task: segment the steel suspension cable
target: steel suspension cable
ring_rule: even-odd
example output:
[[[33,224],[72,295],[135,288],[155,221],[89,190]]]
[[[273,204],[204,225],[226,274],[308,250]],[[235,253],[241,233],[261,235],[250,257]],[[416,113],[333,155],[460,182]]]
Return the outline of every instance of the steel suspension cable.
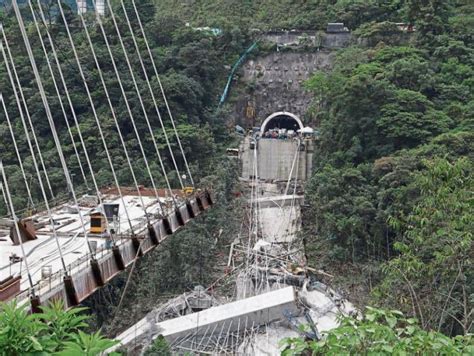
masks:
[[[18,147],[16,139],[14,134],[13,127],[9,118],[9,116],[6,117],[9,129],[12,139],[14,147],[19,164],[23,179],[24,179],[25,184],[29,200],[32,207],[33,208],[34,208],[34,204],[31,192],[27,178],[24,168],[20,153]],[[0,92],[0,100],[2,103],[2,105],[5,105],[2,92],[1,94]]]
[[[133,227],[130,217],[119,183],[110,153],[108,149],[104,134],[98,116],[86,78],[70,31],[63,9],[61,2],[61,0],[58,0],[58,3],[61,17],[65,25],[66,30],[68,39],[74,54],[75,60],[77,64],[81,78],[83,82],[91,108],[95,120],[97,125],[107,158],[114,180],[118,192],[122,203],[124,207],[125,214],[128,221],[131,233],[134,234]]]
[[[23,259],[24,260],[32,295],[33,297],[35,296],[34,285],[30,271],[26,253],[24,249],[22,236],[21,236],[18,224],[19,224],[19,220],[16,215],[10,192],[7,178],[5,172],[2,160],[0,160],[0,169],[3,179],[4,184],[3,185],[3,190],[5,194],[6,198],[8,202],[7,208],[9,208],[14,222],[15,227],[15,231],[17,235],[19,241]]]
[[[102,195],[99,188],[95,175],[88,151],[82,133],[76,112],[73,104],[71,98],[68,88],[61,66],[56,50],[55,45],[48,28],[44,14],[42,9],[41,0],[38,0],[38,4],[39,13],[43,26],[45,30],[49,41],[56,66],[60,76],[62,85],[68,102],[69,107],[73,117],[75,125],[86,160],[87,164],[93,183],[98,201],[99,206],[104,212]],[[107,230],[109,227],[109,223],[108,219],[105,219]],[[31,10],[33,11],[31,0],[29,0]]]
[[[176,160],[173,152],[171,148],[168,136],[166,130],[157,102],[154,92],[152,88],[142,56],[132,27],[125,7],[122,0],[121,2],[122,8],[125,15],[126,20],[134,45],[145,79],[147,83],[148,89],[151,95],[155,110],[156,113],[161,125],[168,148],[182,188],[185,188],[180,174],[178,168]],[[155,146],[156,151],[158,152],[156,141],[148,119],[147,117],[147,122],[149,127],[150,133],[153,139]],[[114,14],[113,9],[109,2],[108,4],[110,13],[111,13],[114,23],[116,23]],[[118,26],[116,26],[118,32]]]
[[[16,102],[18,107],[19,113],[24,131],[25,137],[29,145],[30,152],[34,160],[36,159],[35,151],[31,142],[29,131],[23,111],[24,110],[21,105],[21,101],[18,95],[17,89],[15,85],[15,81],[12,73],[10,67],[10,62],[7,57],[5,49],[3,45],[3,41],[0,41],[0,50],[6,67],[9,80],[12,87]],[[7,117],[7,122],[11,122],[4,102],[2,96],[2,103],[5,113],[6,119]],[[12,137],[15,142],[16,140],[13,129],[11,123],[9,126]],[[3,37],[6,41],[5,33],[3,33],[4,37]],[[41,176],[38,177],[41,179]]]
[[[45,165],[41,152],[41,150],[33,125],[31,117],[29,113],[28,106],[21,83],[19,79],[15,64],[14,63],[12,54],[8,42],[5,31],[2,25],[0,25],[0,29],[2,33],[5,44],[6,52],[11,63],[13,74],[15,78],[21,98],[23,102],[24,111],[25,111],[32,133],[33,140],[38,152],[39,157],[41,166],[43,170],[48,188],[50,194],[52,199],[56,199],[55,198],[48,174]],[[21,101],[17,100],[19,106],[20,116],[24,116],[21,106]],[[25,136],[29,136],[28,131],[28,127],[29,126],[25,125]],[[12,81],[12,85],[15,89],[15,81]],[[7,63],[7,60],[5,56],[5,63]],[[16,91],[16,89],[13,90]]]
[[[171,197],[173,197],[173,195],[171,187],[161,155],[159,151],[156,139],[147,113],[137,84],[136,79],[127,54],[119,28],[117,24],[113,10],[109,2],[108,4],[110,13],[112,17],[117,34],[129,69],[135,89],[139,99],[147,126],[158,158],[163,172],[163,176],[165,180],[170,193]],[[155,100],[154,95],[147,77],[148,86],[151,91],[154,102]],[[163,130],[165,129],[160,117],[158,116]],[[143,62],[140,55],[140,61],[143,67]],[[179,172],[177,169],[177,171],[179,177]],[[158,115],[160,113],[157,111]],[[168,146],[170,150],[172,149]],[[181,187],[184,188],[184,186]]]
[[[132,179],[134,183],[136,189],[143,209],[146,217],[147,221],[150,221],[146,210],[146,206],[143,199],[138,183],[135,172],[131,163],[131,160],[120,127],[116,114],[115,109],[112,103],[107,85],[106,85],[102,70],[99,63],[88,29],[83,16],[79,14],[82,23],[85,30],[87,40],[93,56],[96,67],[97,68],[101,84],[107,99],[107,100],[112,116],[122,147],[124,151],[127,163],[132,175]],[[104,37],[106,40],[106,45],[108,48],[108,42],[107,37],[104,30],[102,30]],[[128,111],[129,109],[128,104],[128,100],[126,96],[124,96],[125,101]],[[122,85],[118,77],[119,84],[122,89],[122,93],[124,93]],[[64,13],[61,4],[61,12]],[[112,62],[113,60],[113,55],[111,54]],[[67,28],[68,27],[67,22],[65,22]],[[99,21],[100,28],[102,27]],[[114,67],[116,69],[115,64]]]
[[[82,164],[78,150],[75,144],[75,140],[73,135],[71,129],[66,111],[62,101],[62,97],[52,68],[48,54],[36,17],[35,13],[30,0],[28,0],[28,4],[32,14],[32,18],[34,23],[46,61],[53,83],[58,99],[59,103],[67,128],[69,136],[71,140],[74,152],[85,184],[88,190],[89,190],[88,182]]]
[[[175,123],[162,83],[160,78],[152,52],[149,45],[148,39],[145,32],[138,10],[136,6],[135,0],[132,0],[132,5],[133,5],[136,18],[137,18],[141,33],[149,54],[154,71],[158,83],[167,109],[168,114],[170,118],[177,141],[188,173],[192,186],[195,187],[194,182],[189,166],[178,132]],[[175,160],[174,162],[175,166],[176,164]],[[171,157],[174,159],[174,156]],[[166,130],[165,133],[166,136]]]
[[[71,112],[74,120],[75,125],[86,160],[92,179],[98,200],[100,205],[102,206],[102,200],[100,191],[97,182],[92,164],[90,158],[82,133],[77,116],[76,111],[72,102],[71,98],[65,78],[62,69],[56,50],[54,43],[49,31],[41,4],[41,0],[38,0],[38,6],[41,20],[49,41],[57,69],[59,73],[68,103]]]
[[[299,156],[299,152],[301,143],[302,142],[298,139],[297,147],[294,156],[288,179],[284,193],[284,195],[287,195],[290,187],[290,183],[293,175],[294,167],[295,169],[295,164]],[[296,172],[296,177],[298,176],[298,172]],[[298,178],[295,178],[295,182],[296,180]]]
[[[69,190],[72,195],[74,203],[78,211],[79,217],[88,248],[91,254],[93,253],[92,247],[89,240],[84,218],[81,211],[67,165],[65,159],[60,141],[57,132],[50,108],[43,85],[32,50],[30,42],[27,35],[25,26],[16,0],[13,0],[13,5],[18,23],[28,55],[30,63],[32,67],[35,78],[43,104],[56,147]],[[55,236],[59,251],[62,258],[62,251],[55,231]],[[49,209],[47,200],[46,202],[48,210]],[[65,273],[67,276],[67,272],[65,268]],[[54,221],[52,223],[54,227]]]
[[[37,176],[39,182],[40,188],[43,198],[47,212],[48,217],[58,249],[63,269],[67,275],[66,266],[64,260],[61,247],[60,246],[50,208],[49,207],[48,199],[44,185],[42,180],[41,173],[39,167],[30,137],[26,130],[26,138],[30,151]],[[21,107],[18,95],[16,94],[16,90],[9,65],[7,61],[5,60],[6,58],[5,52],[2,44],[0,47],[7,69],[7,72],[14,91],[16,100],[21,112]],[[25,129],[27,126],[24,116],[21,113],[20,118]],[[5,105],[2,105],[6,116],[9,116],[7,109]]]
[[[11,215],[10,214],[9,204],[7,199],[6,194],[3,187],[3,183],[1,181],[0,183],[0,188],[4,201],[5,206],[7,211],[7,216]]]
[[[135,135],[138,141],[139,148],[143,157],[145,165],[158,201],[159,201],[159,197],[156,185],[151,170],[149,166],[147,157],[136,125],[134,117],[131,110],[125,90],[122,83],[121,77],[119,73],[115,59],[112,53],[108,39],[100,17],[97,13],[97,21],[101,30],[111,61],[122,95],[124,99],[128,114],[134,130]],[[146,120],[148,121],[148,117],[134,76],[130,64],[126,51],[124,47],[120,33],[117,27],[116,27],[116,31],[123,50],[128,67],[131,74],[134,85],[136,91]],[[81,20],[87,32],[88,32],[86,24],[83,15],[80,13]],[[164,177],[166,177],[166,171],[163,170]],[[109,103],[112,111],[114,107]],[[96,2],[92,1],[94,8]],[[162,165],[162,169],[164,169],[164,165]],[[161,157],[159,157],[160,161],[161,163]],[[114,25],[116,25],[115,20]]]

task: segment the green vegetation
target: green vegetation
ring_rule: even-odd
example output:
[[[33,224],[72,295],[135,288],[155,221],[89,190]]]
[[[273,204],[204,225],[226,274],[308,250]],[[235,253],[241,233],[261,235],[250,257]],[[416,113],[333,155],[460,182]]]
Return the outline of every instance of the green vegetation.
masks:
[[[172,354],[170,350],[170,348],[167,342],[163,336],[159,335],[155,340],[153,343],[144,353],[145,356],[161,355],[162,356],[171,356]]]
[[[367,39],[368,46],[347,48],[338,53],[334,68],[330,73],[317,73],[306,85],[315,95],[313,110],[320,124],[321,137],[316,158],[316,171],[308,185],[306,198],[309,203],[304,234],[306,238],[310,264],[335,272],[340,283],[362,304],[373,303],[388,308],[394,308],[420,320],[420,326],[426,330],[436,330],[451,335],[472,333],[474,325],[473,302],[474,291],[472,258],[473,254],[473,155],[474,84],[472,28],[462,27],[461,23],[473,22],[474,7],[463,1],[408,1],[403,6],[404,20],[414,23],[416,30],[404,44],[393,39],[393,28],[381,25],[376,18],[370,18],[357,31]]]
[[[88,334],[83,331],[88,327],[86,321],[89,317],[83,314],[85,308],[79,308],[64,310],[64,306],[59,302],[46,307],[42,307],[42,312],[37,314],[29,314],[24,306],[19,306],[14,303],[8,304],[0,304],[0,355],[7,356],[42,354],[43,355],[53,354],[58,355],[97,355],[117,343],[105,338],[99,333]]]
[[[403,313],[398,311],[377,309],[368,307],[363,318],[345,317],[340,318],[340,326],[328,332],[326,338],[320,341],[312,341],[306,342],[299,338],[288,338],[281,341],[282,356],[300,355],[304,353],[315,355],[468,355],[474,353],[474,344],[472,336],[459,336],[455,338],[450,338],[438,332],[423,330],[416,319],[404,317]]]
[[[241,28],[247,28],[263,30],[276,29],[290,29],[313,30],[326,29],[327,22],[343,22],[352,29],[367,21],[398,21],[405,10],[402,1],[350,0],[338,0],[334,1],[324,0],[244,0],[240,1],[224,0],[206,0],[178,2],[171,0],[156,1],[158,13],[165,18],[176,18],[182,21],[187,22],[195,26],[222,26],[226,24],[237,26]]]
[[[222,115],[214,111],[228,74],[224,64],[232,63],[250,43],[247,35],[238,29],[217,37],[187,27],[181,22],[161,21],[150,2],[140,1],[139,6],[164,88],[194,177],[196,181],[213,174],[215,165],[221,158],[222,149],[232,140],[223,128]],[[50,178],[55,196],[66,197],[65,183],[49,127],[14,15],[10,11],[1,17],[19,74]],[[53,16],[50,29],[68,85],[99,185],[109,185],[112,179],[110,170],[91,109],[61,19]],[[124,158],[119,139],[92,56],[79,20],[71,10],[67,10],[67,17],[91,90],[93,99],[105,134],[120,184],[126,186],[132,185],[132,176]],[[151,186],[130,120],[99,28],[91,14],[87,19],[94,44],[123,134],[140,184]],[[40,71],[70,171],[74,176],[74,185],[79,192],[86,190],[67,129],[34,25],[27,21],[28,33]],[[118,21],[134,67],[139,88],[143,88],[142,96],[164,160],[168,175],[174,187],[178,187],[178,177],[174,167],[143,75],[121,10],[117,8]],[[159,186],[166,186],[152,142],[147,133],[147,128],[120,45],[117,41],[111,41],[113,54],[118,65],[123,84],[130,101],[134,117],[150,162],[152,172]],[[2,85],[2,92],[10,114],[27,175],[31,181],[34,202],[38,204],[42,203],[42,198],[5,65],[1,57],[0,62],[0,81]],[[0,150],[12,190],[15,207],[19,209],[27,207],[27,197],[3,111],[0,109]],[[167,113],[152,66],[144,48],[144,44],[140,42],[143,57],[158,100],[158,105],[163,117],[181,173],[184,165]],[[68,119],[85,168],[87,168],[72,117],[68,109]],[[104,21],[104,27],[112,37],[116,34],[111,20],[108,16]],[[32,18],[28,8],[23,8],[24,19]],[[3,202],[0,206],[0,216],[7,214]],[[41,25],[44,41],[49,43],[44,29]],[[136,19],[132,17],[133,26],[138,27]],[[64,96],[63,101],[67,108],[67,102]],[[93,184],[89,177],[89,188]]]
[[[225,66],[231,65],[254,40],[252,30],[285,29],[322,30],[329,21],[342,22],[360,38],[359,45],[338,51],[332,72],[315,74],[306,84],[315,97],[311,112],[321,133],[315,159],[315,171],[306,188],[307,209],[303,233],[310,266],[330,271],[354,301],[400,311],[404,313],[370,309],[362,320],[343,319],[341,327],[330,333],[326,342],[306,343],[302,340],[288,340],[292,353],[311,352],[318,354],[426,353],[431,354],[472,353],[472,339],[459,337],[473,332],[474,312],[472,217],[474,118],[474,6],[468,0],[334,0],[265,0],[249,1],[209,0],[191,1],[139,1],[158,66],[193,173],[201,184],[215,189],[220,206],[179,235],[163,244],[163,248],[140,261],[135,273],[142,277],[132,282],[121,310],[116,311],[126,276],[99,292],[91,303],[100,306],[96,322],[100,326],[116,316],[108,331],[121,329],[152,308],[163,293],[178,293],[199,283],[205,285],[212,281],[218,254],[239,225],[239,203],[232,200],[236,167],[223,159],[223,148],[233,142],[224,128],[228,107],[215,111],[228,71]],[[13,50],[56,196],[64,193],[64,183],[49,130],[13,15],[4,12],[1,17]],[[93,161],[101,185],[112,181],[95,124],[60,21],[51,25],[52,32]],[[79,189],[85,189],[66,130],[32,25],[28,32],[32,40],[67,158]],[[126,167],[102,88],[93,84],[93,94],[108,140],[121,185],[131,185],[131,175]],[[27,202],[7,126],[0,109],[0,150],[13,190],[16,207],[26,207]],[[10,85],[1,61],[0,80],[31,181],[35,202],[41,199]],[[68,10],[68,18],[91,84],[99,79],[77,17]],[[133,132],[126,116],[119,117],[141,184],[149,185]],[[117,87],[103,41],[93,18],[87,19],[110,88]],[[118,43],[113,42],[113,53],[119,63],[125,89],[132,93],[132,84]],[[156,133],[173,186],[178,180],[159,128]],[[112,98],[118,113],[126,113],[124,100],[114,90]],[[224,30],[219,37],[192,27],[213,26]],[[398,22],[415,25],[413,33],[399,31]],[[135,113],[140,132],[146,131],[141,112],[137,109]],[[161,177],[159,166],[154,160],[151,167],[155,177]],[[146,152],[154,152],[150,140],[144,140]],[[145,106],[152,112],[152,100],[145,95]],[[111,19],[105,18],[105,27],[112,32]],[[35,344],[19,334],[18,341]],[[146,87],[143,77],[139,77],[139,87]],[[130,94],[134,109],[138,98]],[[91,340],[81,333],[82,344]],[[160,125],[152,114],[153,128]],[[160,109],[165,112],[164,102],[159,101]],[[7,210],[0,204],[0,216]],[[131,42],[126,32],[125,43]]]

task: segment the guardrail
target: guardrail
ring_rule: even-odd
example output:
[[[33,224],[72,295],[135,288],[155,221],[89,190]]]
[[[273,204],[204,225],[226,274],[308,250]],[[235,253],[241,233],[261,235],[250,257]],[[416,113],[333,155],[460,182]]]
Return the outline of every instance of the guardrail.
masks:
[[[91,294],[105,282],[102,275],[97,281],[91,261],[97,261],[96,273],[103,274],[100,268],[101,265],[104,271],[106,263],[111,268],[110,262],[111,258],[114,260],[113,271],[107,276],[109,280],[122,271],[116,258],[117,252],[124,263],[124,268],[130,265],[136,258],[151,250],[167,237],[173,234],[196,216],[213,205],[211,195],[207,191],[202,194],[198,194],[183,205],[163,218],[150,222],[139,223],[133,227],[136,232],[132,235],[129,230],[119,235],[112,246],[108,247],[102,246],[93,253],[87,253],[65,267],[67,272],[60,270],[50,275],[49,278],[38,281],[34,286],[18,294],[16,298],[21,305],[31,300],[32,310],[35,311],[34,298],[37,306],[51,298],[56,298],[62,294],[69,300],[65,303],[69,308],[80,302],[77,295],[72,298],[68,294],[75,293],[74,280],[86,281],[87,286],[81,285],[81,298],[84,299],[84,289],[87,296]],[[147,245],[146,249],[141,246]]]

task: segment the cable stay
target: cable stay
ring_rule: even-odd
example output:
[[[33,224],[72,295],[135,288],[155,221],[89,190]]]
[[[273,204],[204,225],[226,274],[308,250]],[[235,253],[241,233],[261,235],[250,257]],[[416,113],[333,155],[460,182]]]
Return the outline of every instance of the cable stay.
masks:
[[[132,0],[132,4],[134,9],[136,18],[137,18],[142,36],[143,39],[147,48],[148,54],[151,60],[152,65],[154,70],[155,76],[159,85],[167,110],[168,114],[170,118],[177,141],[188,173],[192,187],[194,188],[195,184],[192,176],[186,156],[181,142],[179,136],[171,110],[160,78],[152,52],[150,48],[146,34],[140,17],[139,12],[136,6],[135,0]],[[166,130],[164,130],[165,138],[167,137]],[[123,7],[123,0],[121,0],[122,5]],[[176,161],[172,163],[176,165]],[[167,141],[169,145],[169,141],[167,140]],[[174,157],[172,154],[172,158]]]
[[[66,267],[63,256],[62,252],[61,247],[57,238],[56,230],[49,205],[48,199],[38,164],[28,131],[26,129],[27,126],[22,112],[19,98],[15,88],[13,79],[9,65],[6,59],[5,51],[2,44],[1,49],[2,53],[6,66],[8,75],[14,91],[17,104],[20,110],[20,116],[23,126],[25,129],[26,138],[30,151],[37,176],[43,198],[47,212],[50,225],[54,235],[58,250],[60,254],[60,258],[63,269],[66,274],[67,272]],[[5,104],[2,100],[5,116],[9,116],[8,111]],[[5,35],[3,39],[6,39]]]
[[[13,6],[17,20],[33,71],[43,104],[56,147],[69,190],[73,198],[74,204],[77,209],[86,242],[90,253],[93,254],[92,247],[89,240],[84,218],[80,208],[71,178],[64,156],[52,115],[43,85],[32,50],[30,42],[27,35],[25,26],[20,12],[16,0],[13,0]],[[47,199],[46,198],[45,202],[53,229],[53,233],[58,247],[64,269],[65,277],[63,277],[68,280],[69,289],[74,289],[73,285],[65,265],[62,249],[59,242],[55,225]],[[32,129],[34,131],[33,126]]]
[[[9,116],[6,116],[7,122],[13,143],[15,151],[22,175],[28,195],[29,202],[34,210],[34,202],[32,197],[31,190],[29,185],[20,153],[18,147],[17,142]],[[1,94],[0,92],[0,100],[5,111],[5,105],[2,92]],[[6,206],[8,209],[8,205],[6,201]]]
[[[0,160],[0,169],[3,181],[2,188],[6,198],[7,206],[11,213],[15,228],[15,231],[18,237],[20,245],[22,255],[25,265],[27,272],[29,282],[30,286],[30,293],[34,299],[35,295],[34,285],[27,258],[23,244],[23,240],[19,228],[19,220],[15,212],[14,204],[13,204],[8,183],[8,180],[6,176],[2,160]]]
[[[107,158],[114,180],[121,201],[124,208],[125,213],[132,235],[134,234],[133,226],[131,222],[130,216],[124,199],[113,163],[105,138],[95,106],[90,90],[87,80],[86,80],[82,65],[79,58],[76,47],[73,40],[63,9],[61,2],[61,0],[57,0],[57,4],[58,2],[61,17],[64,23],[67,34],[68,39],[74,54],[75,60],[79,70],[80,75],[84,85],[93,115],[96,122],[101,139]],[[115,244],[115,241],[112,242]]]
[[[28,0],[28,4],[30,8],[32,15],[33,22],[35,26],[46,61],[48,69],[50,73],[61,110],[73,148],[81,173],[84,182],[86,186],[87,190],[89,189],[88,181],[81,160],[78,150],[75,144],[75,140],[71,130],[71,128],[65,108],[63,104],[62,98],[51,64],[48,54],[39,26],[35,13],[30,0]]]
[[[23,89],[20,81],[18,75],[14,61],[10,49],[6,35],[4,30],[3,25],[0,25],[0,29],[2,33],[3,39],[5,43],[5,48],[8,55],[8,60],[4,53],[3,46],[2,47],[2,52],[5,64],[7,67],[7,72],[10,71],[8,61],[11,63],[11,69],[13,73],[15,80],[13,80],[11,73],[9,75],[11,83],[15,93],[16,93],[15,85],[15,81],[22,100],[23,101],[19,101],[18,94],[15,95],[18,105],[20,116],[23,116],[24,120],[24,115],[23,111],[25,112],[29,123],[34,143],[38,152],[41,167],[44,173],[50,196],[54,201],[55,197],[45,165],[41,152],[41,150],[33,125],[31,117],[29,113],[27,102],[25,98]],[[28,126],[24,123],[25,136],[29,138]],[[21,102],[23,102],[24,110],[22,107]]]
[[[143,147],[142,143],[128,100],[116,63],[115,59],[112,53],[106,33],[101,21],[100,16],[96,12],[96,18],[102,33],[110,58],[127,110],[131,122],[139,145],[140,151],[153,187],[159,201],[159,198],[153,175],[149,166],[146,154]],[[109,96],[107,87],[103,78],[103,74],[96,56],[95,50],[92,43],[87,25],[82,14],[80,14],[81,21],[85,30],[86,36],[88,40],[104,90],[106,94],[110,109],[119,134],[119,137],[121,141],[130,170],[131,170],[133,179],[139,195],[148,220],[148,215],[146,212],[146,207],[143,201],[134,170],[130,160],[127,148],[120,129],[113,105]],[[132,78],[139,95],[139,91],[133,76]],[[143,109],[144,107],[140,95],[139,97]],[[166,177],[166,171],[162,172]],[[95,8],[95,3],[93,0],[93,5]],[[145,116],[147,112],[144,110]]]
[[[147,114],[143,102],[129,59],[128,55],[123,43],[123,40],[116,22],[114,13],[112,8],[109,3],[109,10],[111,14],[118,37],[130,72],[131,74],[135,89],[139,98],[140,102],[151,138],[158,158],[162,169],[163,170],[163,174],[171,196],[173,196],[169,180],[167,176],[166,172],[161,155],[159,151],[157,142]],[[136,40],[132,31],[132,37],[135,47],[137,50],[140,62],[145,75],[149,91],[150,91],[159,120],[166,137],[166,131],[160,114],[157,105],[155,96],[148,78],[144,64],[137,46]],[[179,171],[173,156],[172,157],[179,178],[180,176]],[[171,148],[167,140],[168,147],[172,156],[173,154]],[[182,182],[180,181],[182,188],[184,188]],[[130,24],[128,20],[129,28],[131,29]]]
[[[57,54],[54,43],[49,32],[40,0],[38,0],[39,13],[44,27],[52,50],[57,69],[60,75],[61,80],[73,118],[75,125],[86,160],[89,171],[91,175],[99,205],[103,210],[103,203],[101,195],[90,160],[88,152],[85,144],[75,110],[71,100],[67,86]],[[27,0],[29,5],[35,25],[48,66],[48,68],[55,84],[56,93],[60,102],[63,113],[67,126],[68,131],[74,147],[76,146],[75,143],[64,106],[62,104],[62,98],[57,84],[55,80],[54,73],[39,26],[31,0]],[[89,189],[85,175],[77,149],[76,148],[77,157],[87,188]],[[94,253],[88,241],[89,249],[93,259],[95,258]],[[85,223],[82,224],[85,236],[87,236],[87,232],[85,229]],[[106,221],[107,229],[109,223],[107,219]]]
[[[39,12],[43,27],[45,29],[52,52],[56,66],[60,76],[62,85],[64,89],[68,104],[74,120],[75,125],[86,160],[89,171],[91,176],[98,200],[100,207],[103,207],[102,196],[96,179],[94,170],[92,166],[90,158],[87,147],[86,147],[75,109],[73,104],[71,98],[57,53],[54,42],[50,34],[48,27],[41,4],[41,0],[38,0],[38,6]],[[31,11],[34,17],[34,11],[31,0],[27,0],[30,6]],[[40,38],[41,42],[42,40],[41,36]],[[49,60],[48,56],[47,58],[48,62]]]
[[[131,163],[131,160],[118,121],[115,110],[111,101],[109,93],[95,50],[86,24],[82,14],[80,14],[81,21],[85,30],[87,40],[89,44],[100,79],[112,116],[122,147],[123,148],[128,166],[132,175],[132,178],[140,200],[142,208],[145,214],[147,220],[149,223],[149,217],[146,208],[138,183],[134,169]],[[128,100],[125,94],[121,82],[118,77],[121,88],[125,101],[130,114],[130,110],[128,104]],[[108,45],[107,36],[103,30],[104,37],[110,54],[110,49]],[[63,13],[62,5],[60,5],[62,13]],[[116,70],[115,63],[113,68]],[[65,22],[66,26],[68,26],[66,20]],[[139,141],[140,140],[139,135],[137,135]],[[134,233],[132,228],[132,235]],[[113,58],[112,54],[111,56],[112,60]],[[153,180],[152,176],[151,178],[152,182]],[[102,27],[100,23],[101,29]]]

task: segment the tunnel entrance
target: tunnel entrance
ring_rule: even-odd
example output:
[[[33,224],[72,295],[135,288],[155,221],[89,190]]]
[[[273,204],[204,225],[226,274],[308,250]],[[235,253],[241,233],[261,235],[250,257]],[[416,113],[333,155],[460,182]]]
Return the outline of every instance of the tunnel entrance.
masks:
[[[261,130],[262,134],[270,130],[277,129],[281,129],[292,130],[296,132],[301,129],[303,129],[303,125],[300,119],[295,115],[291,113],[287,112],[277,112],[266,118],[266,120],[262,123]]]

